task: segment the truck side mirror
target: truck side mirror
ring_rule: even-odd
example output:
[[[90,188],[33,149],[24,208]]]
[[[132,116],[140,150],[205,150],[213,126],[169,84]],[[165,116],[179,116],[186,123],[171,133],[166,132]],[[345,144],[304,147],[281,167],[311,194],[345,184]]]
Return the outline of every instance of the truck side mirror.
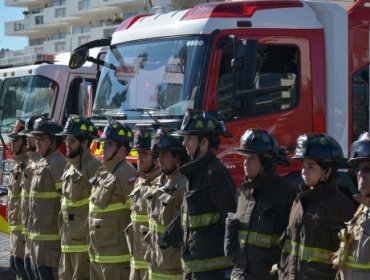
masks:
[[[89,50],[90,49],[82,47],[84,48],[78,48],[74,50],[71,54],[71,56],[69,62],[69,67],[72,69],[76,69],[80,67],[87,61],[89,54]]]
[[[258,44],[257,40],[253,39],[249,39],[247,40],[239,40],[234,43],[234,56],[231,63],[232,64],[234,80],[234,88],[238,90],[242,90],[254,88],[254,83],[256,72],[258,52]]]
[[[93,85],[91,82],[83,80],[80,85],[79,87],[79,91],[78,102],[79,102],[78,107],[78,112],[80,116],[89,117],[91,117],[92,107],[94,95],[93,97]]]

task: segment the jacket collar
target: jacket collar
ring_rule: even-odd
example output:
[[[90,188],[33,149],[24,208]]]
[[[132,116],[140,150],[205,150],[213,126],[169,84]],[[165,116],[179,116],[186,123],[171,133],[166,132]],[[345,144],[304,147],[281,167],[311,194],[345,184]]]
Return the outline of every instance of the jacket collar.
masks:
[[[307,197],[315,195],[320,195],[325,193],[333,189],[338,189],[338,184],[339,176],[336,172],[331,175],[330,180],[324,183],[325,182],[320,182],[319,184],[312,188],[309,187],[303,183],[300,186],[301,193],[298,194],[298,197],[301,198]]]
[[[203,171],[208,164],[208,162],[213,158],[215,158],[215,155],[210,151],[208,151],[202,158],[198,159],[187,164],[182,166],[179,170],[182,174],[187,175],[191,174],[195,172],[200,174],[202,169]]]

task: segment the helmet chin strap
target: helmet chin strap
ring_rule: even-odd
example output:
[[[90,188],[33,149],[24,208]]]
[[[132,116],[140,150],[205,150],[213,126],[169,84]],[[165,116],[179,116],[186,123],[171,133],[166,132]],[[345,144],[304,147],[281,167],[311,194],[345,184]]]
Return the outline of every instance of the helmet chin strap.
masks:
[[[111,156],[106,160],[104,161],[109,161],[113,159],[117,154],[121,146],[119,145],[117,145],[115,150]]]

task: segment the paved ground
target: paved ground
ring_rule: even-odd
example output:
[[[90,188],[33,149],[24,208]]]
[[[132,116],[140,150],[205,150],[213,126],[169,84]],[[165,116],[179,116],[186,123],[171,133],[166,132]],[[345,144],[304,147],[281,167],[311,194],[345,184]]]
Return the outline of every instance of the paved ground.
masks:
[[[3,280],[11,280],[15,279],[15,277],[13,273],[9,270],[9,263],[10,253],[9,255],[10,250],[10,246],[9,235],[2,232],[0,232],[0,279]]]
[[[0,267],[9,267],[9,256],[10,246],[9,235],[2,232],[0,232]]]

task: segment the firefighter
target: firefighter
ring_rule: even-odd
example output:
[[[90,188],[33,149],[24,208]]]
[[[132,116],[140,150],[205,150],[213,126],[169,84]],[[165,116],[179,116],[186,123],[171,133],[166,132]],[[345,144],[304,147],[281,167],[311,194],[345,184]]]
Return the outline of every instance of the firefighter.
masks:
[[[99,141],[103,143],[103,149],[102,156],[103,164],[97,171],[94,179],[90,180],[93,185],[90,198],[89,217],[89,235],[90,239],[89,250],[90,259],[91,263],[90,268],[90,277],[92,280],[97,279],[128,279],[130,271],[130,256],[124,233],[124,230],[130,222],[130,201],[127,197],[132,190],[136,177],[136,169],[125,159],[131,149],[131,145],[133,138],[131,129],[126,125],[114,120],[110,120],[105,127]]]
[[[277,164],[288,165],[289,162],[275,138],[269,133],[262,129],[251,128],[246,130],[240,139],[240,147],[236,149],[236,153],[244,156],[244,166],[245,180],[237,192],[237,208],[235,217],[227,219],[227,229],[225,241],[225,253],[230,256],[235,265],[233,269],[231,279],[277,279],[277,274],[270,276],[270,270],[274,264],[278,263],[281,253],[279,246],[279,240],[287,225],[292,203],[297,193],[297,188],[277,174],[276,169]]]
[[[35,280],[31,264],[30,255],[30,242],[28,234],[29,230],[29,211],[30,191],[31,183],[34,172],[36,168],[36,164],[40,157],[36,150],[35,139],[31,132],[34,128],[34,122],[40,116],[32,116],[26,120],[25,125],[25,129],[19,132],[19,135],[24,135],[26,138],[26,153],[28,160],[25,165],[25,169],[24,169],[21,183],[22,187],[21,204],[21,220],[24,227],[25,244],[24,263],[25,268],[27,275],[30,280]]]
[[[22,214],[21,203],[22,189],[21,181],[24,170],[28,161],[28,158],[26,154],[26,138],[24,135],[20,135],[20,132],[25,129],[25,123],[21,120],[16,120],[15,126],[9,136],[11,143],[11,150],[13,154],[14,166],[11,172],[11,177],[8,192],[8,220],[10,232],[10,247],[11,251],[10,262],[10,266],[14,271],[18,278],[23,279],[28,279],[24,264],[25,241],[24,228],[21,219]]]
[[[335,279],[335,273],[329,260],[329,256],[339,247],[338,231],[343,227],[345,222],[353,215],[353,204],[338,188],[338,182],[339,176],[337,170],[345,161],[340,145],[330,136],[320,133],[307,133],[298,137],[293,159],[301,161],[302,165],[301,173],[303,182],[300,186],[300,192],[293,203],[289,219],[289,223],[282,240],[283,245],[279,279]]]
[[[370,193],[370,134],[367,131],[360,136],[358,140],[352,144],[350,162],[354,166],[357,173],[358,190],[359,194],[353,196],[360,204],[354,216],[350,221],[346,223],[346,227],[338,234],[341,241],[339,249],[331,258],[334,267],[338,269],[337,276],[337,280],[361,280],[370,279],[370,221],[369,217]]]
[[[62,131],[60,126],[52,120],[45,117],[42,117],[35,120],[34,129],[31,133],[35,136],[36,149],[41,158],[36,165],[35,172],[32,178],[30,196],[30,207],[29,230],[31,261],[33,265],[34,273],[36,279],[58,279],[58,266],[61,253],[60,246],[60,237],[59,233],[58,220],[60,209],[60,201],[62,186],[61,177],[67,162],[65,158],[58,148],[62,142],[62,138],[54,135]]]
[[[139,128],[135,133],[133,149],[138,152],[137,167],[139,176],[136,181],[134,188],[130,194],[132,204],[131,209],[131,222],[130,226],[126,228],[126,234],[128,238],[128,243],[130,244],[132,257],[131,262],[131,267],[130,280],[145,280],[149,279],[148,269],[149,265],[144,258],[145,253],[147,249],[147,244],[144,238],[149,229],[147,210],[147,205],[145,197],[146,193],[149,189],[152,181],[161,174],[158,166],[157,155],[151,151],[151,139],[154,132],[153,129],[147,128]]]
[[[88,227],[87,220],[89,209],[89,199],[91,192],[91,186],[88,180],[93,177],[101,164],[91,153],[89,148],[92,140],[98,134],[92,122],[85,118],[77,116],[70,116],[67,121],[63,131],[60,135],[63,136],[66,146],[66,155],[68,160],[68,164],[63,174],[62,179],[63,183],[61,205],[61,251],[62,253],[59,266],[59,279],[63,280],[78,279],[89,279],[90,265],[88,251]]]
[[[185,114],[180,130],[175,132],[184,136],[184,145],[191,159],[190,163],[181,167],[180,172],[186,176],[189,182],[186,191],[182,212],[182,221],[184,233],[182,260],[185,273],[185,279],[215,279],[225,279],[225,270],[232,265],[224,254],[223,248],[225,229],[225,220],[228,212],[235,212],[235,203],[234,199],[235,187],[231,178],[223,164],[217,159],[213,153],[219,146],[219,136],[227,133],[223,123],[217,120],[212,114],[196,110],[189,109]]]
[[[158,161],[162,174],[152,181],[153,192],[147,196],[148,202],[149,230],[148,239],[150,244],[146,255],[146,259],[150,264],[149,271],[150,279],[166,280],[167,279],[183,279],[183,274],[181,260],[181,239],[175,244],[161,244],[161,237],[165,229],[180,213],[187,181],[186,177],[179,172],[179,167],[187,162],[187,154],[185,149],[182,144],[183,138],[179,136],[174,136],[170,134],[171,131],[167,128],[160,128],[152,139],[152,150],[158,153]]]

